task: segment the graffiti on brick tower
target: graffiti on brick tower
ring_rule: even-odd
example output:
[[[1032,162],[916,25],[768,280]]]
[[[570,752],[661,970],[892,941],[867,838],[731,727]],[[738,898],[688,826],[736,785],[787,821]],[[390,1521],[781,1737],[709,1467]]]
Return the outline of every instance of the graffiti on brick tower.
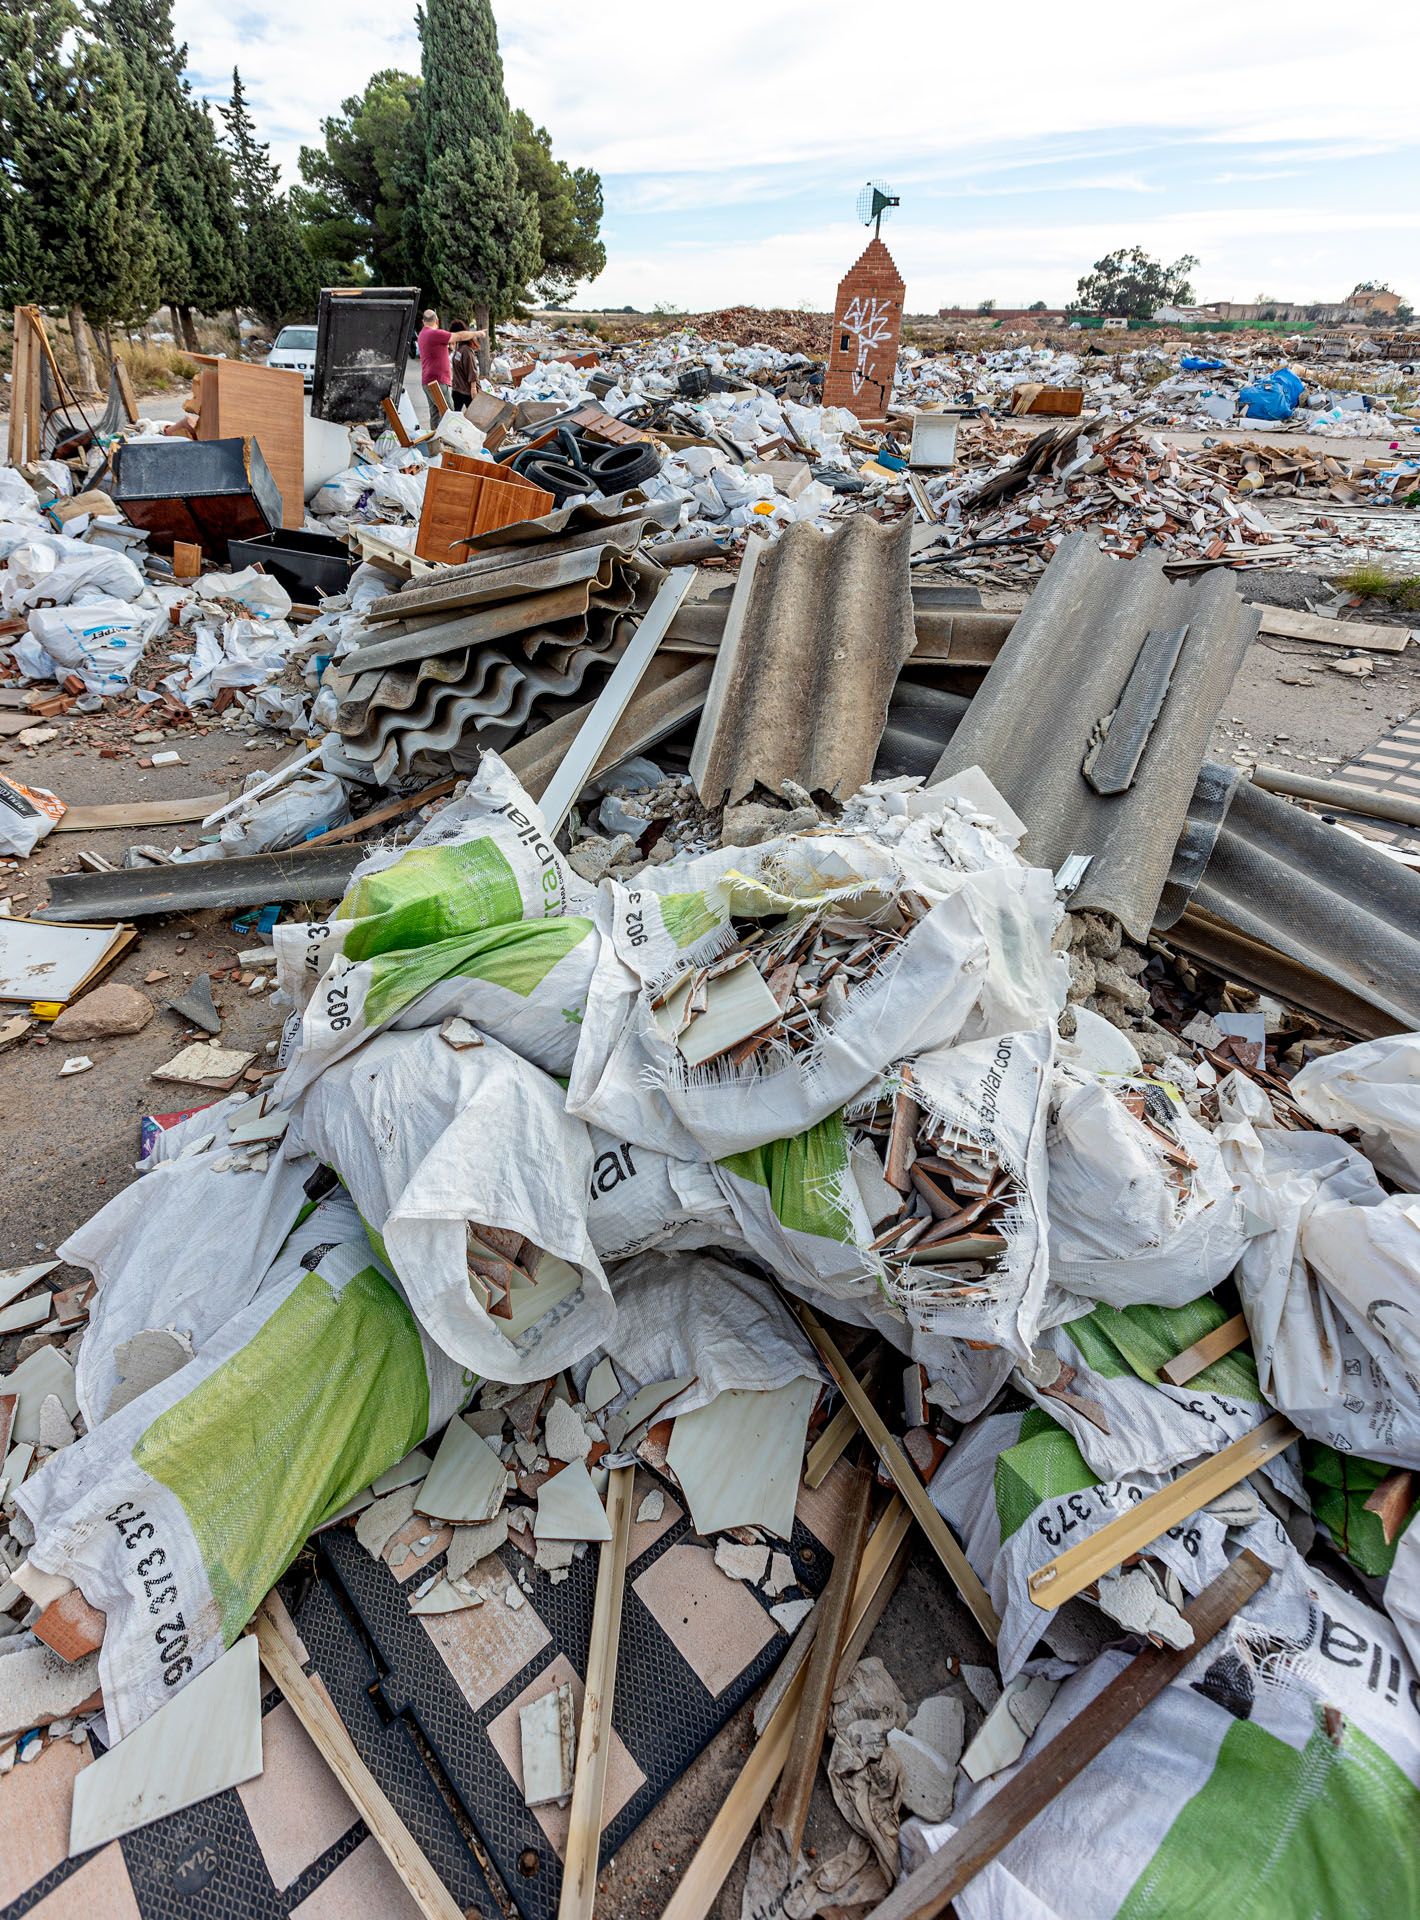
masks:
[[[880,417],[888,408],[895,370],[905,289],[892,257],[880,239],[875,238],[839,285],[824,391],[825,405],[845,407],[862,418]]]

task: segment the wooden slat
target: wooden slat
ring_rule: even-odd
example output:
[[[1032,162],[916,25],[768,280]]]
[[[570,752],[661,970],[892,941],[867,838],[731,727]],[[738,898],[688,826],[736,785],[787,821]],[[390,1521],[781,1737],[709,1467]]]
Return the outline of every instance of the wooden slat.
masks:
[[[418,558],[446,564],[464,557],[459,544],[476,535],[508,525],[545,516],[555,505],[551,494],[499,469],[495,475],[463,471],[454,466],[445,465],[428,469],[415,553]]]
[[[356,837],[415,811],[424,804],[452,793],[462,776],[454,776],[434,783],[416,793],[398,798],[372,810],[358,819],[343,823],[321,834],[313,835],[307,844],[327,845]]]
[[[260,1606],[253,1622],[263,1664],[336,1777],[422,1914],[433,1920],[464,1920],[463,1910],[442,1883],[414,1837],[365,1764],[328,1696],[303,1670],[279,1625],[270,1598]]]
[[[1184,1650],[1145,1648],[1061,1732],[1025,1764],[931,1858],[906,1878],[872,1912],[868,1920],[932,1920],[1162,1692],[1271,1577],[1272,1568],[1246,1550],[1183,1611],[1195,1638]]]
[[[1292,1444],[1300,1435],[1284,1415],[1275,1412],[1261,1425],[1130,1508],[1090,1536],[1030,1573],[1027,1583],[1032,1601],[1042,1609],[1055,1609],[1130,1556],[1146,1547]]]
[[[612,1470],[607,1495],[607,1516],[613,1535],[600,1549],[582,1717],[579,1732],[571,1810],[558,1911],[559,1920],[591,1920],[594,1913],[606,1780],[612,1741],[612,1711],[632,1513],[634,1466],[621,1466]]]
[[[132,827],[177,825],[200,821],[227,802],[229,797],[225,792],[181,799],[70,806],[55,827],[56,832],[101,831]]]
[[[944,1520],[933,1505],[913,1465],[872,1404],[858,1380],[822,1324],[807,1306],[795,1303],[801,1321],[896,1486],[983,1632],[994,1644],[1000,1635],[1000,1620],[985,1589]]]
[[[1270,606],[1262,608],[1261,634],[1367,651],[1400,652],[1405,649],[1410,635],[1407,627],[1357,621],[1341,621],[1300,611]]]
[[[408,448],[414,444],[400,416],[397,405],[388,395],[381,400],[381,406],[391,430],[395,433],[398,443],[403,447]]]
[[[1225,1321],[1158,1368],[1159,1376],[1171,1385],[1182,1386],[1217,1360],[1245,1344],[1250,1336],[1245,1316],[1239,1313]]]
[[[771,1793],[787,1756],[805,1677],[802,1670],[780,1703],[729,1792],[662,1915],[662,1920],[704,1920]],[[870,1537],[851,1602],[849,1632],[839,1664],[839,1675],[852,1670],[878,1621],[905,1561],[912,1518],[900,1501],[891,1502]]]
[[[798,1859],[829,1716],[840,1657],[849,1626],[849,1610],[866,1543],[873,1482],[871,1475],[857,1468],[847,1495],[844,1522],[835,1550],[831,1577],[818,1603],[818,1623],[787,1756],[773,1810],[772,1823],[784,1837],[790,1860]]]
[[[139,417],[135,395],[127,364],[121,357],[115,356],[113,363],[113,370],[126,416],[130,424],[136,424]]]

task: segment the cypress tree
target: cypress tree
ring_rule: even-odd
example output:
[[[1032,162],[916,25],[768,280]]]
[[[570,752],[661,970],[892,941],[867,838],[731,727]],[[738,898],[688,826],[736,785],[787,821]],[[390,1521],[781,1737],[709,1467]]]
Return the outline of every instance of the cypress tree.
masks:
[[[471,311],[482,326],[512,311],[540,266],[536,204],[520,185],[494,21],[488,0],[427,0],[417,15],[421,37],[427,171],[421,201],[422,227],[434,281],[448,315],[461,320]]]
[[[218,109],[225,123],[227,144],[245,250],[245,281],[242,299],[273,327],[290,317],[311,314],[317,293],[314,263],[302,240],[286,196],[279,192],[279,169],[270,159],[269,144],[258,141],[239,72],[234,66],[231,103]]]
[[[74,0],[32,0],[25,10],[0,21],[0,113],[7,135],[4,235],[6,304],[22,301],[68,308],[83,386],[95,385],[86,315],[104,324],[150,311],[156,294],[148,196],[141,169],[143,107],[131,87],[121,51],[97,38]]]

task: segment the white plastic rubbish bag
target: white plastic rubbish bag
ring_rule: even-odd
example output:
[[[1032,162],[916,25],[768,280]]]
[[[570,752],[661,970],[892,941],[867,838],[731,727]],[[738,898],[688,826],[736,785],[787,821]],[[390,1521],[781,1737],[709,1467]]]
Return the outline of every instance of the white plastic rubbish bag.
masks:
[[[29,1560],[42,1571],[69,1577],[107,1618],[100,1668],[109,1733],[121,1739],[231,1645],[311,1532],[458,1412],[475,1380],[431,1343],[407,1307],[395,1279],[374,1255],[350,1201],[336,1194],[296,1227],[251,1301],[201,1344],[193,1359],[52,1458],[27,1480],[17,1496],[36,1533]]]
[[[1360,1149],[1386,1178],[1413,1191],[1420,1187],[1420,1033],[1390,1035],[1311,1061],[1291,1080],[1290,1097],[1322,1128],[1358,1132]]]
[[[46,603],[56,608],[77,601],[136,601],[144,592],[144,576],[131,558],[108,548],[58,534],[42,534],[11,550],[6,570],[0,574],[0,604],[8,615],[19,615]]]
[[[1236,1275],[1264,1392],[1308,1436],[1338,1449],[1397,1466],[1420,1466],[1420,1368],[1415,1363],[1415,1330],[1420,1327],[1420,1196],[1386,1197],[1368,1161],[1332,1134],[1279,1128],[1265,1095],[1246,1076],[1230,1074],[1217,1090],[1223,1123],[1216,1134],[1247,1209],[1268,1227],[1249,1241]],[[1376,1213],[1375,1220],[1348,1217]]]
[[[53,829],[66,810],[65,803],[48,789],[24,785],[0,774],[0,855],[26,857]]]
[[[77,673],[88,691],[102,695],[126,689],[148,643],[167,621],[161,606],[147,609],[119,600],[96,599],[64,606],[36,607],[29,615],[29,650],[23,641],[13,649],[17,662],[27,677],[63,679],[68,672]]]
[[[522,1382],[546,1378],[605,1339],[616,1316],[612,1297],[586,1225],[593,1152],[588,1129],[566,1113],[558,1083],[491,1038],[454,1044],[433,1028],[410,1033],[384,1033],[324,1071],[302,1097],[292,1129],[345,1182],[379,1250],[397,1273],[414,1313],[440,1346],[463,1364],[495,1380]],[[495,1313],[471,1283],[469,1238],[480,1226],[521,1236],[544,1254],[535,1285],[517,1284]]]
[[[251,811],[230,816],[219,828],[219,843],[223,854],[228,857],[283,849],[297,845],[314,834],[328,829],[351,818],[346,785],[338,776],[313,769],[300,775],[254,804]]]

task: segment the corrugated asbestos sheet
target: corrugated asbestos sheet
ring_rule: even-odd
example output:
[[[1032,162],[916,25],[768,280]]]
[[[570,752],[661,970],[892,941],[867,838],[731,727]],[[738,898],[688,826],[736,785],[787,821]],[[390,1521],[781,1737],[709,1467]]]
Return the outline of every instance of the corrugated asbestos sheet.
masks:
[[[808,789],[848,796],[870,777],[893,686],[915,643],[909,567],[911,521],[888,527],[860,513],[829,533],[797,522],[773,545],[751,539],[737,582],[691,762],[691,776],[701,800],[712,806],[742,799],[757,782],[774,793],[787,778]]]
[[[1240,979],[1364,1038],[1420,1027],[1420,876],[1302,808],[1256,787],[1234,770],[1206,762],[1201,769],[1156,921],[1169,940],[1218,972]]]
[[[1260,612],[1242,603],[1231,575],[1220,569],[1179,585],[1167,582],[1159,554],[1126,561],[1101,554],[1092,534],[1069,535],[1046,570],[934,770],[936,778],[978,764],[1030,830],[1022,851],[1032,863],[1055,870],[1072,852],[1093,856],[1071,909],[1113,914],[1137,941],[1147,937],[1216,715],[1260,622]]]

